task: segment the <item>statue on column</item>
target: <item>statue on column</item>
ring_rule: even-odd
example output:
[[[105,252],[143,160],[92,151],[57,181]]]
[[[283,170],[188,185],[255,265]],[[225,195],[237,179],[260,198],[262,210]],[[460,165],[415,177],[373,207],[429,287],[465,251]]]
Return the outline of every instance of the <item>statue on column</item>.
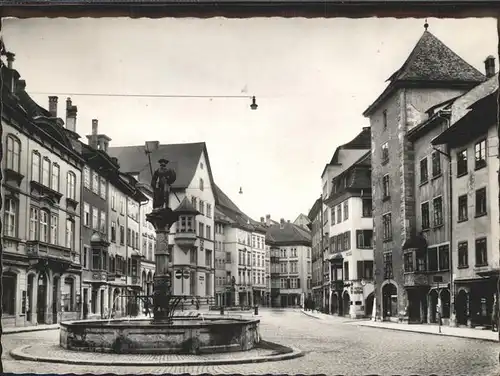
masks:
[[[164,208],[169,208],[169,198],[170,194],[171,186],[176,179],[176,174],[174,170],[170,168],[167,168],[168,160],[164,159],[160,159],[159,162],[160,166],[153,174],[151,184],[153,191],[153,210],[156,211],[160,210]]]

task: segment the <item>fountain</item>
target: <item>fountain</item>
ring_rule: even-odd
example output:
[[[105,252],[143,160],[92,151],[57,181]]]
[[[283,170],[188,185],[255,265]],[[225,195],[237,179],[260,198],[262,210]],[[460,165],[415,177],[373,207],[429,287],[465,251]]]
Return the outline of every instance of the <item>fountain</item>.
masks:
[[[171,272],[169,268],[169,238],[170,227],[178,220],[183,210],[172,210],[169,206],[170,187],[177,180],[175,171],[166,167],[168,161],[161,159],[159,168],[152,174],[153,200],[153,210],[146,218],[154,227],[157,235],[155,254],[156,272],[153,283],[153,319],[116,319],[64,322],[60,324],[60,337],[59,346],[67,350],[125,354],[189,354],[216,353],[251,350],[260,344],[259,325],[260,320],[254,319],[215,317],[175,317],[176,306],[185,296],[173,295],[171,289]],[[142,296],[148,299],[152,297]]]

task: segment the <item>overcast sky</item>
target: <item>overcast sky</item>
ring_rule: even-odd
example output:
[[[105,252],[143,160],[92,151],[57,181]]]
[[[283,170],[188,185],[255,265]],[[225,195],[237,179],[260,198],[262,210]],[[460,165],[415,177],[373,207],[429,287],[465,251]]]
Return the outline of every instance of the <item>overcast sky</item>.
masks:
[[[4,39],[7,49],[16,54],[15,67],[27,82],[27,91],[59,94],[59,115],[64,118],[65,93],[169,94],[176,95],[241,95],[244,89],[257,97],[258,111],[250,111],[250,99],[135,98],[71,96],[78,109],[77,132],[83,137],[91,131],[91,119],[99,118],[99,132],[107,134],[114,146],[143,144],[144,140],[157,140],[163,143],[206,142],[215,181],[244,212],[256,219],[269,213],[273,218],[294,220],[300,212],[307,213],[321,192],[320,176],[325,164],[331,159],[336,147],[351,140],[370,121],[361,115],[387,85],[386,80],[405,60],[424,30],[424,19],[290,19],[268,18],[237,20],[219,18],[205,19],[100,19],[9,19],[4,21]],[[497,55],[496,19],[443,20],[429,19],[429,30],[468,62],[484,73],[483,61],[488,54]],[[47,95],[32,95],[39,104],[47,107]],[[241,185],[244,194],[237,194]]]

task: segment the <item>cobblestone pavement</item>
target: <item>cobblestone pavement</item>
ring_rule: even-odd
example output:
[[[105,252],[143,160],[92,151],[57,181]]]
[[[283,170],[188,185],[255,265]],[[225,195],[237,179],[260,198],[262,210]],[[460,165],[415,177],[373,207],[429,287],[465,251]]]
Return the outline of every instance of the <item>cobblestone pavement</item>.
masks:
[[[370,374],[391,375],[397,374],[402,375],[459,375],[496,376],[500,375],[500,366],[498,362],[499,344],[477,340],[394,331],[350,325],[332,320],[319,320],[305,315],[297,310],[261,310],[261,334],[264,339],[298,348],[306,352],[305,357],[277,362],[220,366],[170,367],[134,367],[84,366],[41,363],[12,360],[7,353],[3,355],[4,372],[61,373],[92,373],[96,374],[111,372],[118,374],[147,373],[235,374],[263,374],[267,373],[282,374],[301,374],[354,375]],[[4,353],[23,344],[41,343],[54,344],[58,339],[58,331],[17,333],[2,337]]]

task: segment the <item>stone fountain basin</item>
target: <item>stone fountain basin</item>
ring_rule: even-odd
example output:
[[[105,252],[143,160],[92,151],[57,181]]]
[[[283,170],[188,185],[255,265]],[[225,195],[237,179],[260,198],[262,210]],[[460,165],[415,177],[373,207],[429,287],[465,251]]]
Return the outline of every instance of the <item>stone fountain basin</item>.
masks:
[[[155,323],[148,319],[140,320],[129,320],[123,319],[64,322],[60,323],[60,346],[68,350],[125,354],[192,354],[215,353],[250,350],[256,347],[260,341],[259,324],[261,320],[253,319],[223,318],[200,318],[174,317],[171,324]]]

